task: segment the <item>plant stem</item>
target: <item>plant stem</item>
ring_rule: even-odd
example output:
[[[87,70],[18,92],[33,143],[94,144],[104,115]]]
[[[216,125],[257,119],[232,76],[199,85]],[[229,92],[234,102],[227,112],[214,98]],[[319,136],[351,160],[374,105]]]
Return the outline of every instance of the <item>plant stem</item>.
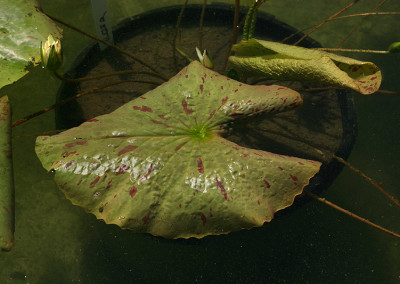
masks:
[[[232,46],[237,43],[238,34],[239,26],[239,22],[240,4],[240,0],[235,0],[235,11],[234,15],[233,28],[232,39],[231,44],[227,53],[224,61],[223,70],[227,70],[226,69],[228,62],[229,57],[232,53]]]
[[[203,48],[203,29],[204,21],[205,11],[207,4],[207,0],[204,0],[201,12],[199,27],[199,34],[200,32],[199,39],[199,48],[202,52]]]
[[[176,49],[180,55],[186,59],[189,63],[193,61],[193,59],[188,56],[188,55],[178,48],[176,46]]]
[[[339,43],[336,47],[337,48],[338,48],[354,33],[361,25],[367,18],[368,17],[364,17],[357,25],[353,27],[353,28]],[[383,0],[371,11],[374,12],[376,10],[386,2],[388,0]]]
[[[14,136],[11,138],[16,139],[17,139],[25,137],[36,136],[47,135],[52,134],[59,133],[65,130],[54,130],[52,131],[48,131],[37,133],[22,134],[20,135]]]
[[[297,89],[297,91],[315,92],[317,91],[334,90],[334,89],[339,90],[347,90],[343,88],[331,87],[322,87],[320,88],[315,88],[301,89]],[[396,95],[400,95],[400,92],[384,90],[378,90],[375,92],[379,93],[390,94]]]
[[[352,52],[369,53],[384,54],[388,54],[389,52],[389,51],[371,50],[354,49],[350,49],[332,48],[312,48],[314,49],[323,51],[336,52]]]
[[[323,21],[316,26],[310,31],[299,39],[298,41],[294,43],[294,45],[298,45],[300,43],[312,33],[319,28],[325,24],[325,23],[334,18],[343,12],[356,4],[359,0],[354,0],[353,2],[348,5],[344,8],[334,14],[327,19]]]
[[[327,22],[344,19],[354,17],[362,17],[376,15],[400,15],[400,12],[369,12],[371,13],[366,13],[354,14],[336,17],[331,19],[327,19],[326,22]],[[315,27],[319,25],[318,24],[314,24],[296,32],[285,38],[281,41],[282,43],[285,42],[298,34]]]
[[[376,188],[388,198],[395,204],[399,207],[400,207],[400,201],[395,198],[387,192],[378,184],[365,174],[361,171],[353,166],[351,164],[340,157],[339,157],[334,154],[333,153],[333,158],[334,158],[351,169],[351,170],[355,172],[359,175]]]
[[[123,81],[118,81],[114,82],[101,86],[95,88],[78,94],[76,96],[68,98],[50,106],[42,110],[27,116],[15,122],[10,126],[14,127],[17,126],[29,120],[47,112],[54,109],[55,108],[64,104],[91,93],[110,87],[115,85],[132,82],[141,83],[145,83],[158,85],[159,83],[151,81],[139,80],[121,80]]]
[[[334,18],[329,20],[330,21],[340,20],[343,19],[355,17],[363,17],[377,15],[400,15],[400,12],[368,12],[370,13],[365,13],[353,14],[337,17]]]
[[[256,23],[257,18],[257,14],[259,7],[266,1],[264,0],[255,0],[249,10],[246,16],[245,22],[243,30],[243,40],[248,40],[252,38],[254,34]]]
[[[188,0],[185,0],[183,5],[180,11],[175,28],[175,30],[173,40],[173,50],[174,66],[176,70],[178,70],[176,52],[176,42],[180,25],[186,6],[187,6]]]
[[[232,46],[234,44],[236,44],[238,36],[239,22],[240,3],[240,0],[235,0],[235,10],[233,26],[232,42]]]
[[[387,94],[400,95],[400,92],[393,91],[383,90],[379,90],[376,92]]]
[[[164,75],[159,74],[159,72],[150,65],[149,65],[131,53],[123,50],[120,48],[112,44],[88,33],[82,30],[63,21],[50,15],[46,14],[49,18],[74,30],[86,36],[104,44],[131,58],[156,73],[162,78],[166,81],[169,79],[163,76]]]
[[[322,198],[317,195],[310,192],[306,190],[303,191],[303,192],[313,198],[335,209],[360,221],[378,229],[394,236],[400,238],[400,235],[396,233],[378,225],[370,221],[351,212],[329,201],[324,198]]]
[[[165,81],[163,77],[156,73],[145,71],[123,70],[125,71],[120,71],[104,74],[103,74],[81,78],[75,78],[77,79],[71,78],[67,78],[62,75],[56,71],[54,73],[57,78],[63,81],[70,82],[80,82],[92,80],[99,79],[107,77],[116,76],[127,74],[144,74],[156,77]]]

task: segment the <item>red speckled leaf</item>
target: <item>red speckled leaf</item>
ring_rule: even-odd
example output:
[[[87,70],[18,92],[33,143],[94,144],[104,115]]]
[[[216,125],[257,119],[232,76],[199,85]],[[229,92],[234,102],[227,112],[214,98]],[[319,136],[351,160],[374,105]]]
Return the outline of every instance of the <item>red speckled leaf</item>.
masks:
[[[243,148],[219,136],[227,123],[239,117],[251,116],[258,113],[282,111],[292,108],[302,103],[300,95],[289,89],[277,86],[250,86],[230,79],[204,67],[199,62],[193,62],[173,78],[159,87],[130,102],[109,114],[97,117],[77,127],[51,137],[38,137],[36,151],[45,168],[56,171],[55,179],[60,188],[71,201],[109,223],[138,232],[145,232],[169,238],[201,237],[211,234],[224,234],[232,231],[259,226],[272,219],[274,212],[291,205],[294,199],[319,169],[319,162],[277,155],[268,152]]]
[[[0,97],[0,249],[6,250],[10,250],[14,243],[14,195],[13,174],[11,148],[11,108],[7,96]]]
[[[283,80],[310,81],[317,82],[337,87],[352,89],[362,94],[371,94],[375,92],[379,89],[382,79],[381,72],[377,66],[370,62],[363,62],[350,58],[322,51],[310,49],[273,42],[252,39],[248,41],[243,41],[233,47],[235,55],[230,57],[229,61],[235,69],[246,74],[252,74],[265,76],[272,79]]]

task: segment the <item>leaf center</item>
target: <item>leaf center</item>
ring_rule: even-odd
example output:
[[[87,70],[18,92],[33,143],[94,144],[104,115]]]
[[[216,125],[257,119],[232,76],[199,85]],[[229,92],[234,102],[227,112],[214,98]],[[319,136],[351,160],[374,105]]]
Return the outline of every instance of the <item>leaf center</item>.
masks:
[[[188,133],[190,136],[198,140],[203,141],[207,139],[210,135],[211,134],[208,128],[209,127],[207,127],[203,125],[196,125],[191,128]]]

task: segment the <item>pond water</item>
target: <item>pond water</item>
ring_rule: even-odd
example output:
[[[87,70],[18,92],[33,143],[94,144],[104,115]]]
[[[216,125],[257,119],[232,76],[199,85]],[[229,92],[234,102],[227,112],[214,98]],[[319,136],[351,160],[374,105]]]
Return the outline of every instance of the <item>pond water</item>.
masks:
[[[287,214],[283,214],[260,228],[232,233],[225,236],[213,236],[198,240],[170,240],[124,231],[113,225],[106,225],[82,209],[72,205],[57,188],[51,175],[43,169],[33,150],[36,136],[13,139],[13,152],[16,193],[16,243],[12,251],[0,255],[0,283],[128,283],[145,282],[178,283],[209,282],[262,283],[398,283],[400,279],[400,240],[359,222],[316,201],[309,202]],[[400,134],[400,95],[378,94],[367,96],[355,94],[355,103],[358,122],[358,138],[348,161],[382,184],[387,191],[399,199],[400,149],[398,145]],[[345,168],[332,185],[323,193],[324,197],[351,211],[392,230],[400,232],[400,210],[355,173]],[[9,96],[14,109],[13,117],[14,121],[55,102],[60,83],[41,68],[36,68],[14,85],[3,88]],[[308,1],[270,0],[262,9],[273,14],[280,20],[300,29],[325,19],[348,4],[345,0],[329,1],[316,0]],[[370,16],[342,47],[385,50],[391,42],[398,40],[397,16]],[[43,10],[89,32],[95,33],[90,12],[90,1],[68,0],[51,1],[41,0]],[[345,55],[376,63],[382,70],[384,79],[381,89],[400,91],[400,71],[395,62],[399,60],[399,55],[362,55],[353,53]],[[120,1],[116,4],[109,2],[113,24],[130,16],[167,5],[180,4],[184,1]],[[324,46],[333,47],[359,22],[358,18],[328,23],[312,36]],[[68,70],[78,55],[91,41],[65,27],[63,45],[65,53],[64,71]],[[13,136],[55,130],[55,112],[50,112],[13,129]],[[371,11],[379,1],[367,0],[359,3],[346,14]],[[379,11],[400,11],[400,2],[388,1]],[[247,4],[252,1],[241,1]]]

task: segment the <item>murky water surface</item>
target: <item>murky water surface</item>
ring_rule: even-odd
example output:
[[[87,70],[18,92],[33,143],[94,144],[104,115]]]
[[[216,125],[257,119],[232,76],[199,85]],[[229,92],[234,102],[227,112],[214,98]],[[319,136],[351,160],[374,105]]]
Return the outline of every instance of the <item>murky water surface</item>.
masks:
[[[182,282],[293,283],[396,283],[400,280],[400,240],[369,227],[315,201],[310,202],[287,214],[282,214],[261,228],[197,240],[168,240],[122,230],[112,225],[106,225],[70,203],[56,187],[52,174],[47,174],[33,152],[35,137],[17,138],[13,144],[16,191],[16,244],[12,251],[0,255],[0,283],[89,283]],[[378,181],[393,195],[399,198],[400,148],[398,144],[400,129],[400,95],[378,94],[364,96],[356,94],[355,100],[359,126],[359,135],[349,161]],[[324,193],[324,197],[356,213],[400,233],[400,211],[373,188],[350,170],[346,168],[331,187]],[[38,68],[14,85],[4,88],[4,94],[9,94],[14,110],[14,120],[54,103],[59,83],[44,70]],[[306,1],[272,0],[263,7],[281,20],[301,29],[326,18],[347,5],[349,1]],[[342,47],[385,50],[391,42],[398,40],[398,16],[370,16]],[[94,33],[88,1],[55,1],[42,0],[42,6],[45,11]],[[384,79],[381,89],[400,91],[398,61],[400,55],[370,55],[348,54],[363,60],[373,61],[382,68]],[[184,1],[118,1],[118,5],[110,2],[112,19],[115,24],[125,18],[165,4],[178,4]],[[360,19],[329,22],[312,36],[325,46],[334,47]],[[65,65],[67,71],[77,55],[89,43],[87,39],[66,28],[64,32]],[[54,111],[14,129],[14,135],[46,131],[55,129]],[[379,1],[361,1],[349,13],[369,12]],[[379,11],[400,11],[400,2],[388,1]]]

